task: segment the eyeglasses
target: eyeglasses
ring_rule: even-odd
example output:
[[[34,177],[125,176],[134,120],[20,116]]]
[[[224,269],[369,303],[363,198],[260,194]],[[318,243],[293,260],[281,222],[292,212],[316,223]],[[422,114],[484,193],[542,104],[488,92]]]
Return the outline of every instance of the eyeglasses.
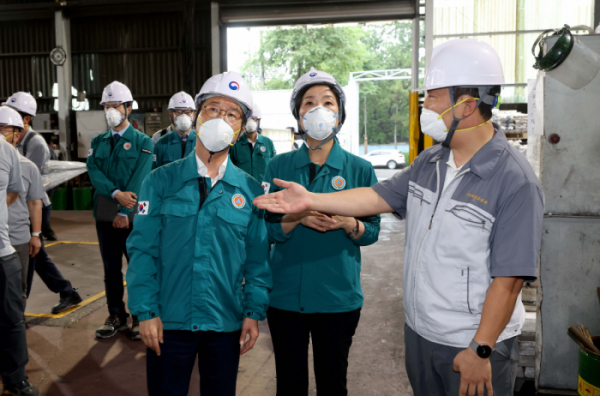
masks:
[[[191,118],[193,118],[193,115],[194,111],[192,110],[174,110],[173,113],[175,117],[178,117],[184,114],[190,117]]]
[[[223,110],[217,107],[211,106],[203,106],[202,111],[208,119],[213,119],[219,117],[222,113],[224,116],[224,120],[228,123],[234,125],[242,120],[242,115],[235,110]]]

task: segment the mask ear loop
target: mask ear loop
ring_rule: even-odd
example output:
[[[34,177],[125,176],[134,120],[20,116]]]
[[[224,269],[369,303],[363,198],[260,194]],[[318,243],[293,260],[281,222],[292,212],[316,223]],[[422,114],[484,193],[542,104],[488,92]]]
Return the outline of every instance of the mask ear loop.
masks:
[[[450,97],[452,106],[451,109],[453,117],[453,121],[449,129],[444,142],[442,143],[443,147],[450,148],[450,143],[459,123],[467,117],[458,118],[454,115],[455,101],[453,89],[455,87],[448,87]],[[478,107],[482,100],[483,99],[479,98],[476,104],[476,108]]]

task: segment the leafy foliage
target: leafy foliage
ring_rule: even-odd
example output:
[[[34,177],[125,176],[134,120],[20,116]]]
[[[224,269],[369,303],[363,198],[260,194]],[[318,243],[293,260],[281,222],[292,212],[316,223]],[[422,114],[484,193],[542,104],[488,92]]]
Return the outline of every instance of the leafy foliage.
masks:
[[[259,51],[253,58],[246,62],[242,70],[254,90],[292,89],[297,78],[310,70],[311,66],[332,74],[343,86],[347,85],[350,72],[368,70],[381,70],[411,67],[412,48],[412,26],[410,22],[398,22],[360,26],[341,26],[331,25],[320,27],[311,27],[303,26],[291,28],[281,27],[263,32]],[[394,123],[397,123],[398,141],[406,141],[408,137],[408,94],[410,90],[410,80],[387,80],[360,82],[360,109],[361,143],[364,136],[364,115],[363,102],[366,95],[367,117],[367,134],[370,143],[375,144],[393,143],[394,139]]]

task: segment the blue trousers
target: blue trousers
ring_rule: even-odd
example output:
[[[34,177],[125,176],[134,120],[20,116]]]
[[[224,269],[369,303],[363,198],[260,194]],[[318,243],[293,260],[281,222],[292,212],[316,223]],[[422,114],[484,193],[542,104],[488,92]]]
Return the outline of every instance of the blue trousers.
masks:
[[[164,330],[164,344],[160,344],[161,356],[157,355],[153,350],[147,348],[147,383],[149,396],[187,396],[192,372],[197,356],[200,376],[200,396],[235,396],[237,376],[240,356],[240,348],[239,339],[242,331],[228,332],[200,331],[196,332],[177,330]]]

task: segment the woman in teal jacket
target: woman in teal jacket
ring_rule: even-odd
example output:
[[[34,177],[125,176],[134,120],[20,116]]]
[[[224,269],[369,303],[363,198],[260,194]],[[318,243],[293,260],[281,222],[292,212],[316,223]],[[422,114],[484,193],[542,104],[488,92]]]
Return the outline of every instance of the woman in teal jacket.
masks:
[[[360,282],[361,258],[360,246],[370,245],[377,241],[380,228],[380,217],[352,218],[338,216],[334,213],[307,212],[294,215],[267,214],[265,218],[270,241],[274,244],[271,254],[273,284],[267,316],[275,351],[277,378],[277,395],[308,395],[308,339],[312,337],[317,394],[330,396],[347,395],[346,379],[349,351],[359,319],[363,298]],[[377,181],[372,165],[366,161],[345,151],[334,137],[344,121],[345,96],[340,85],[328,74],[311,68],[310,72],[301,77],[296,83],[291,100],[291,109],[299,124],[299,130],[305,134],[306,144],[297,150],[277,156],[270,162],[263,184],[266,193],[280,189],[272,182],[274,178],[298,182],[312,192],[322,193],[375,185]]]

